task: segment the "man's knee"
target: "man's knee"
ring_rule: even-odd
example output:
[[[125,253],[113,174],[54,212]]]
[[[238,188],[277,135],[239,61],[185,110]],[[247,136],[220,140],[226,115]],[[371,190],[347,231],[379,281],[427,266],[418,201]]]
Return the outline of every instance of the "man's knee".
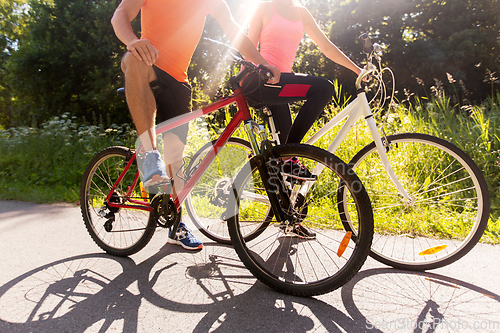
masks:
[[[121,69],[123,73],[126,73],[126,71],[128,67],[129,58],[132,54],[131,52],[127,51],[124,55],[121,60]]]
[[[125,77],[130,76],[142,76],[147,77],[151,76],[149,72],[153,70],[150,66],[147,65],[142,61],[138,59],[130,52],[126,52],[121,61],[121,67],[122,71],[125,75]]]

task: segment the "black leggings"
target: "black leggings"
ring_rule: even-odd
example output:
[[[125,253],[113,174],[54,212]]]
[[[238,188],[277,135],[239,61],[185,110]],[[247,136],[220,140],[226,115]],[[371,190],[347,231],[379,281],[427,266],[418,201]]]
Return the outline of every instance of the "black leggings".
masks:
[[[326,106],[332,99],[334,92],[333,84],[327,79],[305,74],[285,73],[281,73],[280,82],[276,84],[269,84],[262,81],[260,87],[256,89],[259,82],[257,73],[251,73],[244,83],[245,92],[251,91],[246,96],[267,106],[271,111],[279,136],[281,144],[288,143],[300,143],[303,138],[309,129],[318,118]],[[292,121],[288,104],[302,100],[306,100],[292,125]]]

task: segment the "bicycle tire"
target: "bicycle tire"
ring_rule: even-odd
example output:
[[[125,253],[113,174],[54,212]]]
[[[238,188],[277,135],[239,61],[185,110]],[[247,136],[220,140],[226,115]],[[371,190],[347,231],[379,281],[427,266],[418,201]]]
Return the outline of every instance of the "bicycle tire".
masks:
[[[226,210],[229,197],[229,193],[220,193],[225,186],[225,191],[229,189],[233,179],[240,169],[247,161],[252,152],[251,146],[249,142],[237,137],[231,137],[218,154],[216,158],[209,166],[202,177],[185,200],[185,208],[190,218],[199,231],[208,238],[221,244],[231,245],[231,241],[227,227],[227,223],[223,215]],[[215,139],[213,142],[209,142],[197,151],[190,161],[188,165],[186,174],[191,174],[215,144]],[[250,239],[255,238],[264,230],[268,223],[263,222],[263,225],[256,225],[254,229],[248,229],[245,238]]]
[[[109,254],[117,256],[126,256],[134,254],[146,246],[153,236],[157,223],[149,212],[131,208],[110,208],[106,206],[105,199],[116,181],[123,171],[133,153],[129,148],[115,146],[104,149],[95,155],[87,166],[82,179],[80,190],[80,198],[81,210],[87,231],[98,246]],[[123,195],[132,183],[138,169],[134,162],[117,187],[112,199],[116,202],[125,203]],[[140,199],[141,193],[138,183],[133,193],[138,197],[134,199]]]
[[[371,199],[374,212],[375,230],[370,256],[380,262],[395,268],[410,270],[425,270],[439,268],[455,262],[471,250],[480,239],[487,225],[490,209],[490,199],[487,184],[479,168],[467,154],[454,145],[442,139],[430,135],[414,133],[405,133],[387,136],[390,148],[387,154],[393,170],[412,200],[406,205],[389,178],[380,161],[374,142],[361,149],[352,159],[350,163],[358,176],[362,179]]]
[[[337,157],[319,148],[305,145],[291,144],[274,147],[272,151],[273,159],[278,162],[296,156],[303,165],[310,168],[321,163],[326,167],[303,198],[298,195],[293,208],[293,223],[299,222],[311,232],[317,233],[314,238],[304,239],[287,234],[276,220],[268,221],[267,207],[257,196],[267,197],[257,166],[256,158],[250,159],[248,168],[244,167],[234,182],[234,201],[231,208],[236,214],[228,220],[228,227],[233,245],[240,259],[256,278],[273,289],[283,293],[300,296],[310,296],[324,294],[340,287],[350,280],[359,270],[365,261],[369,251],[373,234],[373,217],[369,198],[360,180],[348,166]],[[339,182],[343,182],[353,196],[348,198],[351,223],[357,226],[359,232],[356,240],[349,240],[342,224],[346,216],[338,213],[336,200]],[[253,240],[248,240],[243,237],[242,229],[254,221],[259,225],[264,221],[271,223],[263,233]],[[253,196],[241,195],[244,191],[253,191]],[[341,246],[342,241],[348,242],[343,250]]]

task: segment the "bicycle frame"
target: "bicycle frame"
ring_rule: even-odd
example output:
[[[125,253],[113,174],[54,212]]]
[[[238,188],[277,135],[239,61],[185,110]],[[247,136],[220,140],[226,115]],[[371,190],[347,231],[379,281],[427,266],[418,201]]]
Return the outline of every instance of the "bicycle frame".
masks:
[[[337,150],[341,143],[346,137],[348,133],[355,125],[360,118],[364,117],[366,121],[372,137],[374,141],[382,163],[391,180],[405,200],[410,201],[411,199],[396,176],[387,157],[386,148],[383,143],[367,99],[366,93],[363,91],[358,93],[357,98],[349,104],[339,113],[310,138],[306,143],[312,145],[335,126],[346,118],[348,118],[330,145],[327,150],[333,154]],[[319,165],[314,168],[313,173],[317,175],[321,173],[323,167]],[[300,193],[305,194],[311,186],[311,182],[302,188]]]
[[[257,148],[256,143],[257,141],[252,126],[253,120],[252,120],[249,108],[241,88],[235,90],[233,95],[225,97],[220,100],[193,112],[178,116],[172,119],[157,129],[157,135],[182,125],[189,123],[188,122],[211,113],[231,104],[236,103],[238,111],[236,113],[201,163],[196,169],[179,193],[174,201],[178,209],[194,187],[210,164],[215,158],[220,150],[242,122],[249,125],[245,128],[251,142],[254,143],[254,149]],[[139,180],[139,170],[137,173],[125,196],[131,204],[111,202],[111,198],[118,185],[128,171],[130,167],[137,157],[137,152],[135,152],[107,196],[106,201],[109,207],[118,208],[128,208],[149,211],[153,210],[152,206],[146,201],[132,199],[132,192]]]

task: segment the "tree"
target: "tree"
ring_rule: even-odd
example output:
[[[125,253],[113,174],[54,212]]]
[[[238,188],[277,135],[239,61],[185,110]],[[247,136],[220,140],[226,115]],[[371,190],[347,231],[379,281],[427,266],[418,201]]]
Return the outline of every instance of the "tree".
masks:
[[[29,22],[23,35],[19,38],[18,49],[13,53],[8,62],[10,84],[15,92],[15,117],[19,123],[30,123],[34,120],[39,123],[53,116],[69,112],[74,116],[92,119],[93,115],[109,115],[114,122],[130,121],[130,116],[125,103],[121,97],[116,96],[116,88],[122,86],[119,64],[124,48],[114,34],[110,23],[110,19],[119,1],[93,0],[54,0],[53,2],[31,0],[29,11]]]
[[[395,71],[399,92],[405,88],[422,95],[426,93],[419,83],[424,82],[427,86],[435,84],[434,79],[446,82],[448,72],[456,82],[461,80],[468,91],[469,99],[478,100],[485,99],[491,90],[490,82],[484,82],[486,73],[500,71],[500,4],[498,0],[355,0],[341,2],[333,11],[330,38],[339,45],[343,45],[350,56],[361,62],[360,46],[357,42],[357,37],[363,32],[368,32],[375,41],[381,43],[385,48],[384,62]]]
[[[24,0],[0,0],[0,126],[8,127],[12,124],[13,116],[11,89],[7,81],[7,72],[6,65],[9,58],[15,48],[16,48],[18,37],[21,33],[24,26],[25,17],[24,14],[25,4]]]
[[[38,123],[52,116],[68,112],[79,117],[91,118],[93,114],[110,114],[115,122],[130,122],[129,112],[123,99],[116,96],[115,89],[123,85],[119,63],[125,48],[116,37],[110,24],[110,19],[119,1],[91,0],[31,0],[28,14],[29,20],[25,33],[19,40],[19,47],[10,58],[8,71],[11,85],[15,93],[15,117],[19,123],[31,123],[33,119]],[[207,100],[208,96],[213,96],[221,83],[229,67],[229,63],[221,64],[225,50],[214,46],[200,45],[194,55],[188,74],[191,82],[195,88],[194,103],[196,108],[198,100]],[[204,36],[227,43],[228,42],[216,21],[209,16],[206,26]],[[248,6],[237,0],[229,0],[228,3],[238,18]],[[140,29],[140,14],[132,23],[138,36]]]
[[[125,101],[114,92],[123,85],[119,63],[125,49],[112,30],[110,19],[120,0],[30,0],[27,6],[23,0],[0,0],[0,125],[31,124],[33,120],[39,123],[53,116],[68,112],[76,116],[91,119],[93,115],[110,115],[114,122],[131,122]],[[400,93],[405,88],[422,95],[429,91],[428,86],[433,85],[435,78],[446,83],[448,73],[457,81],[462,81],[467,89],[469,99],[483,100],[492,90],[494,78],[500,75],[500,5],[496,0],[300,0],[310,11],[324,31],[328,31],[332,41],[358,64],[363,64],[363,55],[357,38],[363,32],[368,32],[375,41],[381,43],[385,49],[384,62],[394,70]],[[213,95],[226,78],[229,64],[221,64],[223,49],[201,45],[194,54],[188,73],[191,82],[195,88],[194,104]],[[312,41],[305,39],[301,45],[294,67],[294,71],[314,74],[332,79],[340,78],[344,88],[353,86],[354,74],[335,65],[323,56]],[[245,18],[254,3],[237,0],[227,0],[236,20],[245,28]],[[204,36],[227,43],[227,39],[214,19],[208,17]],[[139,16],[133,23],[135,30],[139,32],[140,20]],[[418,82],[426,83],[426,91]]]

